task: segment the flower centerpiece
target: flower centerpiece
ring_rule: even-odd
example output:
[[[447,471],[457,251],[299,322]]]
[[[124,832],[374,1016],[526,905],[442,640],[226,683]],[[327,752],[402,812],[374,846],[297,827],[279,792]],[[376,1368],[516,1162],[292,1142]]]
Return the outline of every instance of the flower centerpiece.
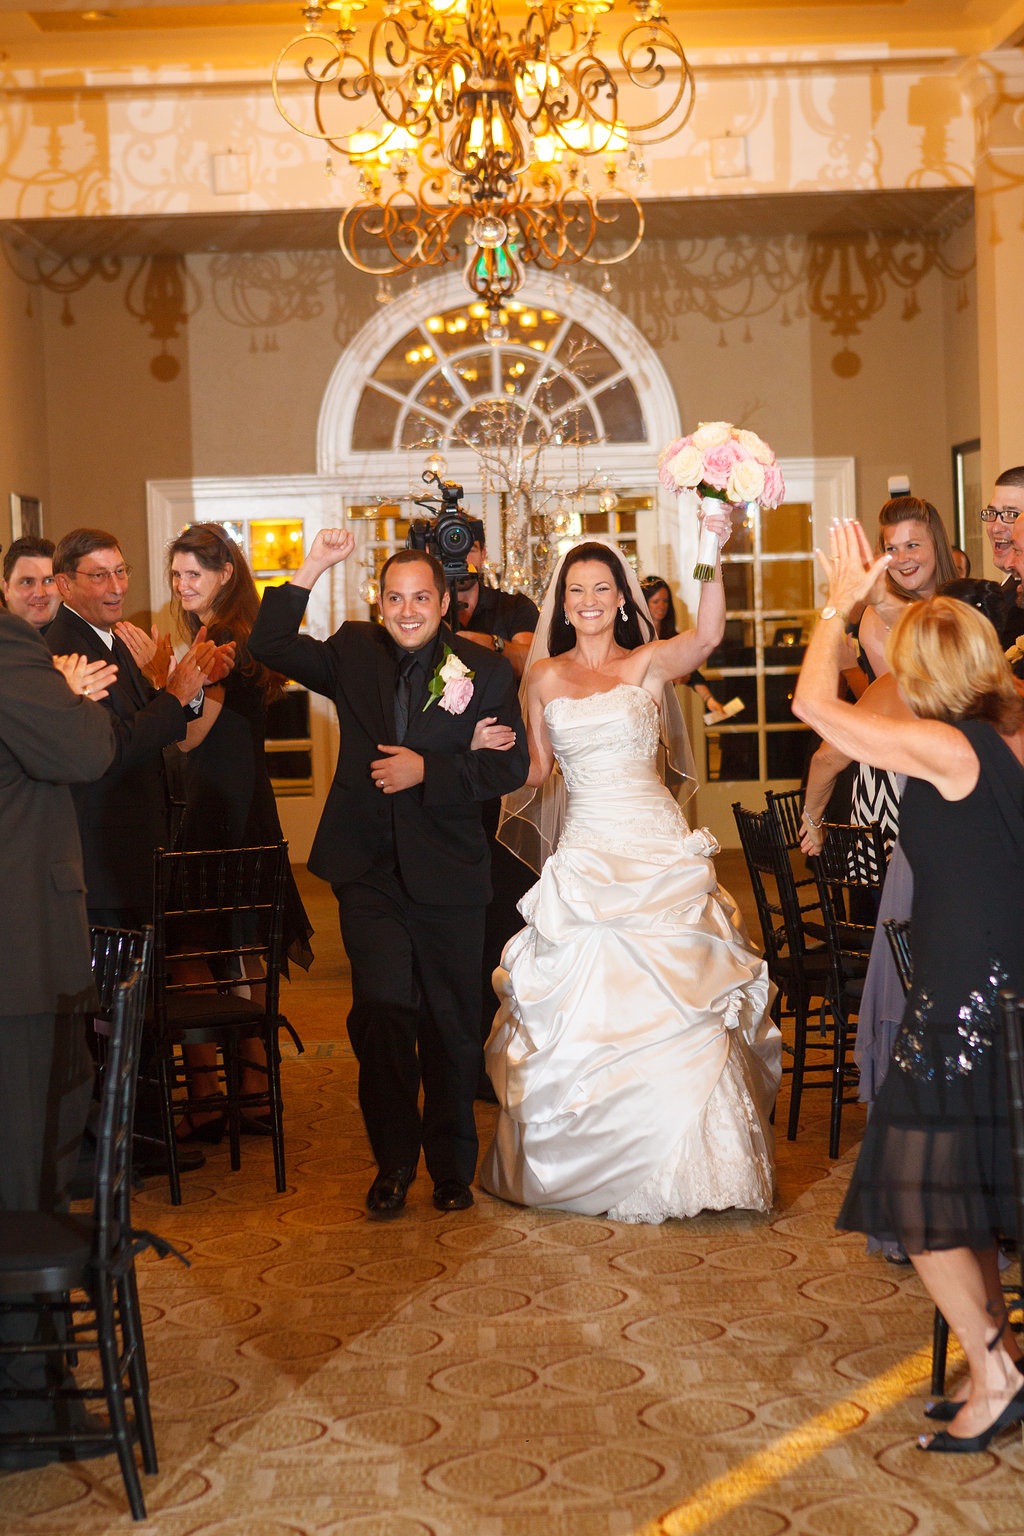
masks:
[[[776,508],[785,496],[785,483],[773,452],[757,434],[725,422],[700,422],[693,434],[673,440],[659,456],[658,470],[661,483],[672,492],[692,491],[705,502],[745,505],[756,502],[763,509]],[[717,552],[717,537],[702,526],[694,578],[705,582],[713,579]]]

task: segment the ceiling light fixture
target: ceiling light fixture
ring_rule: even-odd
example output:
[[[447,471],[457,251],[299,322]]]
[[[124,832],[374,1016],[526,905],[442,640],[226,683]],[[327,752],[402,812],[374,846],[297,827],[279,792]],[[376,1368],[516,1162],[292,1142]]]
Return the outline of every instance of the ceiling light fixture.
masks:
[[[643,149],[676,135],[693,109],[693,78],[681,44],[662,14],[661,0],[636,0],[611,37],[613,0],[526,0],[525,20],[518,30],[500,20],[493,0],[386,0],[364,43],[358,40],[354,18],[364,7],[358,0],[331,0],[330,4],[309,3],[302,12],[307,30],[284,47],[273,68],[272,88],[278,111],[295,130],[321,141],[340,154],[358,170],[360,199],[340,216],[338,243],[354,267],[384,277],[466,257],[466,284],[490,311],[492,329],[500,328],[499,309],[521,284],[526,263],[548,270],[584,261],[605,266],[623,260],[639,246],[645,225],[640,202],[621,182],[621,164],[644,180]],[[605,184],[595,192],[587,166],[601,161]]]

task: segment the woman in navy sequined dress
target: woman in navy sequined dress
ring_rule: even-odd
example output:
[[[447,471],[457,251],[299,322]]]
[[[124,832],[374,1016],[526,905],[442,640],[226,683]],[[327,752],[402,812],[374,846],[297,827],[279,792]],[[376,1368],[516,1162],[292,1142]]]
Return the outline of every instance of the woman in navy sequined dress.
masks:
[[[1001,986],[1024,990],[1020,918],[1024,905],[1024,712],[994,631],[986,619],[965,604],[943,597],[910,606],[893,629],[887,657],[914,718],[900,723],[845,704],[836,695],[846,613],[869,591],[888,557],[874,558],[859,523],[846,523],[832,528],[828,603],[812,636],[794,700],[794,712],[845,753],[908,777],[901,813],[901,840],[915,876],[911,931],[915,983],[837,1225],[899,1241],[964,1349],[969,1375],[958,1397],[932,1404],[925,1412],[949,1427],[921,1440],[922,1450],[957,1452],[983,1451],[996,1432],[1024,1418],[1024,1384],[1019,1343],[1008,1328],[997,1264],[997,1236],[1015,1229],[1007,1097],[996,1001]]]

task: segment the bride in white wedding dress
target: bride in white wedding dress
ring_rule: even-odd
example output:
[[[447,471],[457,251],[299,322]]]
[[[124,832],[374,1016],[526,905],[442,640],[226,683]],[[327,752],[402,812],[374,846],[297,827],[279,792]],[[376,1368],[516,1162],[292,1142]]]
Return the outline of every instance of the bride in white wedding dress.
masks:
[[[634,573],[614,546],[590,542],[568,550],[552,582],[537,631],[541,653],[525,680],[532,767],[527,790],[510,799],[500,836],[541,872],[519,906],[527,925],[508,942],[494,980],[500,1006],[486,1049],[487,1068],[501,1106],[495,1135],[481,1165],[480,1182],[489,1192],[516,1203],[651,1223],[731,1207],[765,1211],[774,1197],[771,1114],[781,1070],[781,1037],[768,1017],[769,987],[765,964],[749,946],[741,915],[717,883],[712,856],[719,848],[707,830],[692,830],[658,770],[660,740],[679,764],[681,722],[671,680],[700,666],[722,636],[725,612],[720,570],[702,589],[696,629],[664,641],[642,641],[646,608]],[[569,796],[557,845],[547,858],[562,814],[549,815],[548,803],[562,794],[555,761]],[[729,512],[707,519],[723,544],[729,534]],[[531,800],[528,788],[546,783],[545,793]]]

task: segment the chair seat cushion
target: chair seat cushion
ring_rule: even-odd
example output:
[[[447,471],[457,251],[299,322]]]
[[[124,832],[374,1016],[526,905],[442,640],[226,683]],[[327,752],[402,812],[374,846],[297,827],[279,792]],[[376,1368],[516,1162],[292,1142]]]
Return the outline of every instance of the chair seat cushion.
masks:
[[[24,1293],[26,1274],[31,1278],[30,1291],[65,1290],[81,1284],[93,1252],[94,1221],[91,1212],[80,1214],[25,1211],[0,1211],[0,1292],[9,1295]]]

